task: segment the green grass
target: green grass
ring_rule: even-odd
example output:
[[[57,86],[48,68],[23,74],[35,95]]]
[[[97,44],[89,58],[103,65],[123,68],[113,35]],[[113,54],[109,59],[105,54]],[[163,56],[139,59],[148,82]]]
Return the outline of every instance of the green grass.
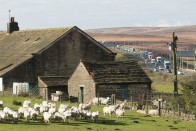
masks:
[[[155,131],[169,131],[173,130],[184,131],[190,130],[188,131],[196,131],[196,122],[191,122],[174,119],[170,118],[145,116],[141,114],[139,114],[134,111],[126,110],[125,115],[123,119],[117,119],[116,116],[109,117],[109,116],[104,117],[102,113],[103,106],[93,106],[91,110],[95,111],[99,110],[100,112],[99,120],[95,123],[91,121],[83,120],[72,120],[69,122],[63,122],[57,123],[59,122],[53,122],[50,124],[46,124],[41,121],[41,116],[39,116],[37,121],[30,121],[29,123],[22,119],[19,120],[18,124],[14,124],[10,121],[0,123],[0,130],[11,131],[67,131],[65,130],[72,131],[97,131],[95,130],[102,131]],[[19,106],[16,106],[11,104],[13,99],[20,100],[22,101],[28,98],[16,97],[0,97],[0,100],[4,100],[5,104],[5,106],[8,106],[15,110],[19,108]],[[32,103],[38,102],[39,103],[43,100],[39,99],[31,99]],[[58,105],[61,103],[57,102],[56,104]],[[71,105],[78,105],[75,103]]]

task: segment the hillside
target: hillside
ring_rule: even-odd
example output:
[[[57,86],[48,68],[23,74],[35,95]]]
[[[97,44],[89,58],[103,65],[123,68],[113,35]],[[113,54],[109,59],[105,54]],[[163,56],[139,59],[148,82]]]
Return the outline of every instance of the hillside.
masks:
[[[140,45],[150,43],[151,48],[166,48],[166,43],[172,41],[172,32],[175,32],[179,39],[178,41],[179,47],[182,50],[187,50],[187,49],[191,50],[196,49],[196,25],[191,25],[193,26],[188,26],[168,27],[126,27],[112,28],[92,29],[86,30],[86,32],[96,39],[98,41],[112,41],[125,42],[123,43],[130,42],[135,42],[135,43],[139,41]],[[150,45],[145,45],[148,46]]]

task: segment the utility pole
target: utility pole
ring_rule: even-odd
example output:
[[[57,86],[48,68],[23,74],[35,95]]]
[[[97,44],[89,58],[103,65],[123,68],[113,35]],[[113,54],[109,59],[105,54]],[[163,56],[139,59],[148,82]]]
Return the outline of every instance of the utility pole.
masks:
[[[175,32],[173,32],[173,41],[171,43],[172,54],[173,58],[173,62],[174,76],[174,96],[177,97],[178,95],[178,87],[177,72],[177,65],[176,56],[177,46],[176,41],[179,39],[177,38],[179,37],[175,36]]]

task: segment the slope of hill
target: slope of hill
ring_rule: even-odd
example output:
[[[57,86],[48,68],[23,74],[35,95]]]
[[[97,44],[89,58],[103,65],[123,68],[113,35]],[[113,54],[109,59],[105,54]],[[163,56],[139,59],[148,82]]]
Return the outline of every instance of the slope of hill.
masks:
[[[101,41],[156,41],[171,41],[172,39],[172,32],[175,32],[179,39],[179,43],[196,43],[196,25],[191,25],[193,26],[187,26],[169,27],[128,27],[110,28],[94,29],[90,29],[86,31],[88,33],[96,39],[96,40]]]

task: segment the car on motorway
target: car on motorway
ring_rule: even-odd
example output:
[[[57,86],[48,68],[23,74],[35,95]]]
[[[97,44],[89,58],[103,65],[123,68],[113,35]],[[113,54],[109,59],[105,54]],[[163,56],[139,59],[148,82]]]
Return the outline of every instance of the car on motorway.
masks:
[[[164,67],[163,66],[159,66],[158,69],[160,70],[164,70]]]
[[[145,62],[150,62],[150,60],[149,59],[145,59],[144,58]]]

